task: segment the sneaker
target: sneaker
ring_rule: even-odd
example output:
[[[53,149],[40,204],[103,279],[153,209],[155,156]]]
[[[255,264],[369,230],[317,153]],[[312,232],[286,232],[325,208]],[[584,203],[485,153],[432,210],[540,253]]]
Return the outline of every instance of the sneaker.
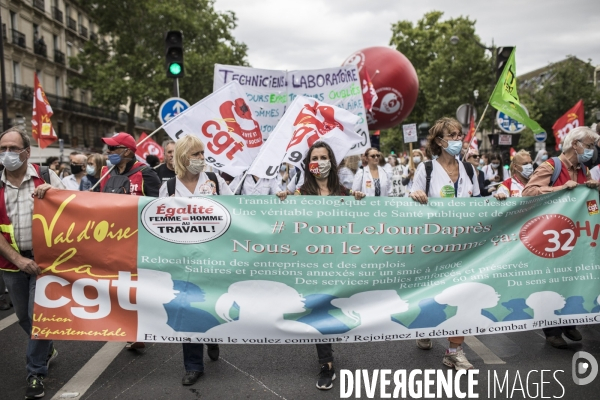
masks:
[[[560,349],[565,349],[569,348],[567,343],[562,336],[549,336],[546,338],[546,342],[552,346],[552,347]]]
[[[453,367],[457,370],[468,370],[474,368],[472,364],[468,361],[463,351],[462,347],[458,347],[456,352],[452,352],[452,353],[447,350],[443,358],[443,364],[449,367]]]
[[[333,382],[336,378],[335,369],[332,364],[330,368],[328,363],[326,363],[321,365],[321,369],[318,375],[318,379],[316,387],[321,390],[330,390],[333,386]]]
[[[58,355],[58,351],[56,350],[54,346],[53,345],[47,357],[46,364],[47,368],[49,368],[51,361],[55,359]]]
[[[43,378],[36,375],[31,375],[27,380],[27,385],[25,397],[27,399],[35,399],[43,397],[45,395],[44,391]]]
[[[432,349],[433,345],[431,339],[417,339],[416,341],[417,347],[421,349],[426,350]]]
[[[145,348],[145,343],[143,342],[127,342],[126,346],[124,347],[128,350],[134,350],[141,349]]]
[[[193,385],[204,373],[201,371],[186,371],[183,377],[182,378],[182,385],[189,386],[189,385]]]
[[[563,331],[563,334],[569,339],[573,341],[580,341],[582,340],[582,336],[580,332],[575,328],[568,328]]]
[[[7,301],[3,301],[1,302],[0,303],[0,310],[9,310],[11,308],[12,304]]]
[[[207,354],[212,361],[217,361],[219,358],[220,349],[218,344],[207,344]]]

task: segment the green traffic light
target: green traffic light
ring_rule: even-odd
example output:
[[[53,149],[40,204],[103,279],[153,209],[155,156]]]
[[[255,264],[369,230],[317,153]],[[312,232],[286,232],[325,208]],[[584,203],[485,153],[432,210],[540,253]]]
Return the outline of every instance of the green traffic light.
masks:
[[[169,70],[172,75],[178,75],[181,73],[182,69],[181,65],[178,63],[173,63],[169,65]]]

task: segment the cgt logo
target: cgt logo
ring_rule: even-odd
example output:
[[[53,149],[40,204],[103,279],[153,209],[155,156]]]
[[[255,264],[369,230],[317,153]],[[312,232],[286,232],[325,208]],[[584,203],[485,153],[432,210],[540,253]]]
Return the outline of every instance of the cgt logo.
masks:
[[[592,355],[588,353],[583,351],[579,351],[574,354],[572,360],[572,377],[575,384],[580,385],[586,385],[594,381],[594,380],[598,374],[598,364],[596,359]]]
[[[599,213],[599,209],[596,200],[589,200],[591,201],[587,201],[587,206],[589,215],[594,215]]]

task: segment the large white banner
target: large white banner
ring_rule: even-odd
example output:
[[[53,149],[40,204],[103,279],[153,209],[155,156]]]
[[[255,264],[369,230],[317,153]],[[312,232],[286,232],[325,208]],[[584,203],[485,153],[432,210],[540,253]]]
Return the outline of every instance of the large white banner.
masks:
[[[258,122],[252,118],[253,113],[245,97],[244,89],[235,80],[225,85],[174,118],[166,122],[163,128],[175,142],[182,137],[191,134],[199,138],[205,146],[205,159],[208,164],[232,176],[238,176],[248,169],[260,151],[263,141]]]
[[[327,143],[332,149],[338,163],[343,159],[352,147],[360,143],[362,137],[354,131],[358,117],[354,114],[341,108],[319,102],[315,99],[297,95],[284,116],[279,122],[270,138],[265,144],[257,158],[248,172],[262,178],[272,179],[278,172],[281,162],[285,162],[301,168],[302,162],[312,144],[319,140]]]
[[[264,139],[267,140],[293,100],[298,96],[310,97],[322,103],[333,105],[344,109],[359,117],[354,127],[354,131],[362,137],[361,142],[357,144],[346,155],[362,154],[370,145],[369,135],[359,73],[355,65],[313,70],[284,71],[257,69],[244,67],[215,64],[213,88],[215,90],[232,81],[238,81],[246,92],[248,102],[252,105],[254,118],[259,122]]]

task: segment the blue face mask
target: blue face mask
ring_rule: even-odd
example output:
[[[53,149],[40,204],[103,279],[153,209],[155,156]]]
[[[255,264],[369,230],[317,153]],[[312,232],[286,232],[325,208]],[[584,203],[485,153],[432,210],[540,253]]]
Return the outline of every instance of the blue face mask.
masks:
[[[593,149],[584,149],[584,153],[582,154],[577,154],[577,158],[580,163],[584,163],[588,161],[593,157],[594,151]]]
[[[108,160],[110,163],[111,164],[116,166],[117,165],[121,162],[122,158],[121,155],[117,154],[109,154],[108,156]]]
[[[546,161],[548,158],[548,156],[546,155],[544,155],[541,157],[542,161]]]
[[[444,150],[450,154],[450,155],[455,156],[459,155],[462,149],[462,144],[463,142],[459,140],[455,141],[448,141],[444,139],[441,139],[448,143],[448,147],[444,148]]]

